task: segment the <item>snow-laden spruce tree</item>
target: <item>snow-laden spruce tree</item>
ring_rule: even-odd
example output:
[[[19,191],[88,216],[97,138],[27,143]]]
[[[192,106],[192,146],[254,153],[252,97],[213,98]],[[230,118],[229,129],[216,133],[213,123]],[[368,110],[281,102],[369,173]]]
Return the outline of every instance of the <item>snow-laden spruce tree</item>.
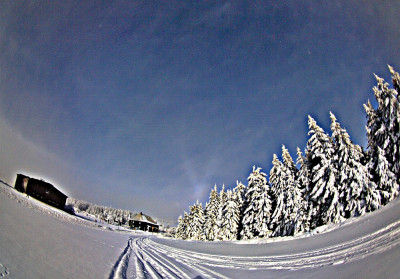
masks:
[[[366,125],[368,144],[368,158],[369,156],[368,167],[369,175],[371,187],[369,188],[375,188],[378,192],[381,199],[381,205],[384,205],[394,198],[394,194],[396,190],[396,187],[391,187],[396,185],[395,174],[391,170],[387,161],[385,151],[379,146],[374,143],[375,139],[373,138],[379,138],[378,127],[381,121],[377,113],[373,108],[369,101],[364,107],[367,115],[367,127]],[[372,136],[376,134],[376,137]]]
[[[335,147],[335,154],[334,158],[337,171],[336,183],[340,199],[339,214],[344,218],[349,218],[362,215],[367,211],[366,204],[366,199],[368,194],[372,194],[370,199],[376,198],[376,195],[368,191],[369,183],[369,176],[368,169],[365,162],[366,160],[365,155],[361,147],[353,143],[350,139],[350,137],[346,130],[340,126],[334,114],[330,111],[332,138],[334,139]]]
[[[305,213],[306,205],[302,193],[300,185],[296,179],[298,175],[299,171],[296,166],[288,150],[282,145],[282,159],[285,173],[286,173],[287,182],[286,183],[288,187],[286,201],[286,213],[287,215],[283,235],[291,235],[296,234],[301,231],[304,222],[303,217]]]
[[[217,189],[217,187],[215,184],[214,189],[211,190],[209,200],[205,207],[205,220],[204,229],[205,239],[208,240],[212,241],[216,239],[218,231],[218,227],[217,220],[219,212],[220,204],[219,197]]]
[[[395,175],[400,188],[400,130],[400,76],[398,72],[395,72],[393,68],[389,66],[390,73],[391,73],[393,88],[391,91],[394,97],[396,97],[396,102],[392,113],[394,120],[391,121],[392,126],[392,130],[394,146],[393,151],[394,149],[394,154],[392,155],[392,159],[394,163],[392,168]]]
[[[193,206],[190,206],[190,211],[189,215],[190,225],[191,228],[188,237],[190,239],[199,240],[203,240],[204,238],[203,227],[204,229],[204,211],[202,205],[202,204],[197,201]]]
[[[282,162],[278,158],[276,154],[273,154],[273,158],[272,162],[273,166],[270,172],[270,180],[271,194],[275,204],[271,218],[269,226],[272,231],[272,236],[282,236],[285,222],[285,200],[286,200],[285,196],[287,188],[286,182],[284,183],[286,178],[284,168]]]
[[[377,180],[377,184],[381,192],[382,200],[383,198],[387,203],[397,197],[399,193],[396,184],[398,180],[395,175],[390,169],[390,164],[387,159],[385,151],[379,147],[377,147],[377,153],[376,164],[374,164],[374,168],[372,171],[376,174]]]
[[[298,215],[299,211],[304,211],[304,205],[301,193],[301,191],[296,182],[296,177],[298,171],[288,150],[282,145],[282,157],[283,163],[279,161],[277,156],[274,153],[273,160],[273,167],[270,173],[270,183],[276,205],[272,216],[271,227],[273,230],[273,236],[286,236],[293,235],[295,231],[296,223],[301,221]]]
[[[349,218],[362,215],[379,207],[380,201],[380,196],[374,184],[370,182],[370,175],[368,170],[367,159],[361,147],[352,142],[348,133],[341,127],[334,114],[330,112],[332,136],[335,141],[335,158],[338,171],[338,175],[336,181],[340,194],[340,202],[344,205],[342,214],[345,218]]]
[[[238,204],[234,194],[230,189],[226,193],[227,198],[222,209],[222,213],[224,217],[222,220],[221,226],[219,232],[219,238],[222,240],[233,240],[237,239],[238,230],[239,224],[239,215],[240,213]]]
[[[182,215],[180,215],[178,219],[178,225],[176,229],[175,236],[175,238],[180,239],[185,239],[184,235],[184,231],[185,231],[183,219]]]
[[[233,193],[235,197],[242,215],[244,211],[245,203],[245,196],[247,189],[247,187],[241,182],[237,181],[236,184],[237,184],[235,188],[233,189]]]
[[[218,228],[217,237],[218,239],[222,239],[222,235],[220,232],[221,227],[223,222],[225,222],[225,220],[223,220],[227,217],[223,215],[223,209],[225,206],[227,202],[227,194],[225,191],[225,185],[223,185],[219,195],[219,206],[217,220],[217,224]]]
[[[181,221],[181,225],[180,227],[181,231],[179,233],[179,237],[182,239],[188,239],[189,236],[191,232],[190,222],[189,218],[189,214],[186,212],[184,212],[184,215]]]
[[[269,192],[269,185],[267,181],[265,173],[261,172],[261,168],[256,168],[253,165],[253,170],[248,179],[248,185],[246,195],[246,207],[243,218],[243,228],[241,232],[241,239],[250,239],[260,237],[268,237],[271,233],[268,226],[270,222],[272,208],[272,204]]]
[[[372,181],[376,184],[376,188],[382,192],[382,203],[385,204],[397,197],[399,190],[400,166],[400,103],[399,99],[400,87],[399,89],[400,79],[399,74],[389,67],[391,73],[394,88],[390,89],[388,84],[383,79],[376,76],[377,81],[377,85],[373,88],[375,97],[379,106],[375,110],[369,101],[364,107],[367,114],[367,127],[368,153],[370,158],[369,165],[369,169]],[[381,158],[383,155],[386,160],[386,162]],[[382,164],[388,164],[384,168]],[[380,176],[386,177],[384,179]],[[389,179],[389,181],[384,180]]]
[[[316,122],[310,115],[308,119],[310,137],[307,143],[306,156],[310,169],[309,168],[310,178],[310,202],[309,206],[310,214],[310,228],[312,229],[325,224],[336,223],[343,219],[340,214],[339,193],[335,184],[336,180],[337,170],[333,160],[334,152],[334,144],[332,140]]]
[[[369,185],[368,183],[367,193],[365,197],[365,208],[366,212],[371,212],[381,207],[382,205],[382,196],[386,196],[383,194],[388,192],[381,191],[377,189],[377,184],[370,179],[369,180]],[[368,173],[369,177],[371,177],[370,173]]]
[[[244,213],[246,206],[245,200],[245,196],[247,189],[247,187],[241,182],[237,181],[237,186],[234,188],[233,193],[234,198],[236,201],[238,205],[239,211],[239,221],[237,233],[237,239],[240,239],[240,231],[241,233],[243,227],[242,224]]]
[[[294,233],[295,235],[299,233],[306,232],[310,231],[310,226],[309,203],[309,183],[310,185],[308,166],[306,159],[303,155],[300,148],[297,146],[297,158],[296,162],[299,167],[299,171],[297,172],[296,181],[297,186],[300,190],[302,198],[301,204],[297,213],[295,226]]]

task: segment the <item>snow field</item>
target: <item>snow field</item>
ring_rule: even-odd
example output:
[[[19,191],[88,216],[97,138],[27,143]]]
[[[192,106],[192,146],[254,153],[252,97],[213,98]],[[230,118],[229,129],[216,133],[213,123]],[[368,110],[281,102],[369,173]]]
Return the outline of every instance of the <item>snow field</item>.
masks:
[[[118,233],[88,225],[84,222],[77,222],[66,214],[61,212],[54,214],[47,207],[29,208],[33,200],[19,195],[13,196],[13,190],[0,185],[0,276],[7,278],[196,278],[365,278],[398,278],[400,253],[400,200],[396,200],[384,208],[361,217],[352,219],[335,226],[327,226],[324,232],[321,228],[300,238],[290,237],[244,241],[217,241],[213,242],[176,240],[147,234]]]
[[[128,236],[122,233],[115,233],[88,225],[88,223],[60,211],[49,209],[31,198],[27,199],[24,195],[20,195],[11,188],[0,185],[0,272],[7,278],[33,278],[105,278],[110,272]]]
[[[144,270],[153,270],[162,275],[161,278],[193,278],[194,273],[190,273],[182,274],[182,269],[172,269],[173,273],[167,275],[165,271],[165,267],[177,266],[183,264],[202,274],[207,274],[212,277],[223,278],[229,278],[233,270],[240,269],[246,271],[277,269],[297,270],[302,269],[319,268],[328,265],[337,265],[359,260],[374,254],[382,253],[389,249],[396,247],[400,244],[400,221],[397,221],[380,230],[360,238],[319,249],[312,250],[300,253],[296,253],[283,255],[261,256],[227,256],[215,254],[208,254],[181,249],[158,243],[149,238],[130,239],[131,247],[133,242],[136,257],[139,258],[143,266],[143,259],[148,267]],[[143,269],[138,269],[136,273],[142,274]],[[219,273],[213,270],[217,268],[222,271]],[[229,276],[224,276],[225,272]],[[141,252],[136,251],[140,248]],[[167,261],[167,265],[163,264]]]
[[[302,239],[293,239],[280,243],[275,240],[271,243],[236,245],[241,242],[214,242],[211,247],[209,242],[172,240],[168,239],[156,238],[131,237],[125,250],[116,265],[115,271],[110,278],[194,278],[199,275],[203,278],[240,278],[239,274],[245,274],[249,278],[264,278],[263,274],[277,271],[292,274],[292,272],[300,271],[305,274],[317,274],[317,279],[324,274],[331,274],[336,278],[333,273],[325,273],[324,267],[331,267],[350,266],[354,263],[358,266],[364,259],[383,255],[391,249],[399,252],[400,236],[400,220],[393,221],[383,228],[376,230],[370,228],[371,233],[367,233],[353,239],[345,240],[350,237],[356,227],[368,227],[372,219],[366,218],[354,221],[339,229],[330,231],[316,239],[315,247],[323,246],[319,248],[306,249],[298,244]],[[287,244],[284,252],[299,249],[305,251],[288,253],[267,252],[272,244],[278,245]],[[336,244],[324,246],[325,240],[330,235],[339,236]],[[363,274],[362,278],[376,278],[377,274]],[[255,250],[264,251],[265,256],[255,256]],[[371,216],[374,224],[381,216]],[[237,255],[239,250],[246,255]],[[307,239],[311,240],[318,235]],[[350,278],[351,272],[346,275]]]

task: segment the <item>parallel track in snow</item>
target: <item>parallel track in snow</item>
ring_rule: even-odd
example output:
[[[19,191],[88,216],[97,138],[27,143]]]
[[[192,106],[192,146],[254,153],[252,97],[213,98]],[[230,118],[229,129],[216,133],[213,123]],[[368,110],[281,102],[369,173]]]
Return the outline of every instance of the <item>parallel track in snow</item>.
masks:
[[[109,279],[120,278],[194,278],[199,275],[203,278],[229,278],[223,275],[224,270],[294,270],[316,268],[328,265],[333,265],[347,263],[358,260],[374,254],[381,253],[400,244],[400,221],[397,221],[375,232],[353,240],[340,243],[319,249],[284,255],[258,256],[245,257],[241,256],[230,256],[209,254],[190,251],[158,243],[146,237],[133,237],[128,240],[127,246],[115,265]]]

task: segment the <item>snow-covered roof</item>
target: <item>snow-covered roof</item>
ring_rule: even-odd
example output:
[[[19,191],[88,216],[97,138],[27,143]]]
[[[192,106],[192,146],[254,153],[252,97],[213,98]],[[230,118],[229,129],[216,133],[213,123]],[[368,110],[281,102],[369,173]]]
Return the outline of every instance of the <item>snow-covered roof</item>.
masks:
[[[131,220],[144,222],[152,224],[157,225],[157,222],[149,216],[144,214],[141,212],[139,213],[132,218],[133,219]]]

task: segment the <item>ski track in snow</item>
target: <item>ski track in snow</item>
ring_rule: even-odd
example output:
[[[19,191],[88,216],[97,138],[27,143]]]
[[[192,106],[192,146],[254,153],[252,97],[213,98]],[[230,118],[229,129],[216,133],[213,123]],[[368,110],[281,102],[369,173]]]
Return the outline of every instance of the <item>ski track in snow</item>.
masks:
[[[239,269],[246,270],[256,270],[281,269],[292,270],[316,268],[328,265],[344,264],[364,258],[373,254],[381,253],[400,244],[400,221],[396,221],[382,229],[357,239],[318,249],[293,254],[265,256],[227,256],[202,253],[185,250],[158,243],[147,237],[130,237],[127,246],[115,265],[109,278],[194,278],[199,275],[203,278],[229,278],[220,273],[226,270],[230,271]]]
[[[4,278],[7,277],[8,277],[9,273],[10,275],[8,268],[4,266],[2,266],[4,265],[0,263],[0,277]]]

